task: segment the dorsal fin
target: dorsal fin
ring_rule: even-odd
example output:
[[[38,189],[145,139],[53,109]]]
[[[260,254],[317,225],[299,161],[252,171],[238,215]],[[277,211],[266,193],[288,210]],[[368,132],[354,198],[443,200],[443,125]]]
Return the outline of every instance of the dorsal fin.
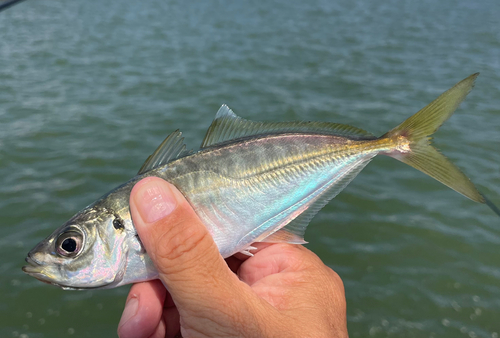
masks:
[[[178,158],[186,156],[192,153],[192,150],[186,150],[185,144],[183,143],[184,139],[182,136],[182,132],[176,130],[167,137],[153,153],[147,159],[137,174],[139,175],[165,164]]]
[[[239,138],[263,134],[270,134],[290,132],[306,132],[340,136],[347,137],[358,140],[363,139],[375,139],[374,135],[361,129],[347,125],[327,122],[265,122],[249,121],[238,116],[225,104],[221,106],[207,132],[201,146],[201,149],[227,141]]]

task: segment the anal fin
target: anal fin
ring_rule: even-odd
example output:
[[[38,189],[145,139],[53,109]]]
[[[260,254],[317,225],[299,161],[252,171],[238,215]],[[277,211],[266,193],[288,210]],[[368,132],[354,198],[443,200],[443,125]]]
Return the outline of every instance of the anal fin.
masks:
[[[245,250],[240,251],[240,253],[251,257],[255,255],[250,252],[252,250],[257,250],[257,248],[252,246],[247,247]]]
[[[273,233],[261,241],[262,242],[275,243],[280,243],[301,244],[305,244],[309,243],[307,242],[303,239],[303,234],[300,235],[288,230],[286,226],[285,228],[279,230]]]
[[[298,215],[287,224],[262,239],[257,238],[254,242],[285,242],[295,244],[305,244],[304,238],[304,234],[308,225],[312,219],[324,206],[347,186],[371,160],[374,155],[359,158],[353,161],[343,169],[343,173],[334,178],[327,184],[323,188],[316,191],[301,202],[307,206]]]

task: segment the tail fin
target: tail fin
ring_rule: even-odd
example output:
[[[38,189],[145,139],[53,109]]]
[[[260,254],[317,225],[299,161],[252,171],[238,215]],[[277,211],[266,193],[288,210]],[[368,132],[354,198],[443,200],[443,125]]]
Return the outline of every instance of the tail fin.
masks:
[[[494,212],[500,216],[500,210],[482,195],[468,178],[452,163],[443,155],[430,145],[430,136],[449,118],[471,90],[479,73],[476,73],[461,81],[414,115],[381,137],[393,139],[400,143],[402,139],[407,148],[385,154],[403,162],[423,172],[474,201],[487,204]]]

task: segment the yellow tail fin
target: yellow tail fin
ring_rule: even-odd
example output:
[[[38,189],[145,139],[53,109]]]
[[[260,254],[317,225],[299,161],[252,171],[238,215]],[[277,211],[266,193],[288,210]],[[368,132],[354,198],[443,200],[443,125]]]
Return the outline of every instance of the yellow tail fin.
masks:
[[[442,94],[427,106],[381,137],[382,138],[400,139],[401,137],[407,140],[410,149],[405,151],[396,151],[385,154],[399,160],[423,172],[474,201],[487,204],[492,210],[500,216],[500,210],[490,201],[483,196],[465,174],[430,144],[430,136],[449,118],[471,90],[479,73],[476,73],[461,81],[447,91]]]

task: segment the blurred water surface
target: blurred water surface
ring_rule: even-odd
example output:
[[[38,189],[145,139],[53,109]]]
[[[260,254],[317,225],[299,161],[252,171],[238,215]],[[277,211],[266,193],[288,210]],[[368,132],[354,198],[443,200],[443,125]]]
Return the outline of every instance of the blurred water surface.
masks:
[[[481,71],[475,89],[451,120],[435,136],[436,145],[466,172],[493,201],[500,205],[500,2],[495,0],[471,1],[462,0],[306,1],[233,2],[212,0],[195,3],[176,1],[63,1],[26,1],[0,14],[0,337],[114,337],[128,287],[111,290],[71,292],[45,285],[23,274],[20,268],[29,249],[82,208],[107,191],[132,177],[145,159],[169,132],[179,128],[185,133],[187,145],[196,149],[220,104],[227,103],[239,115],[254,120],[320,120],[351,124],[381,135],[433,100],[436,96],[470,74]],[[377,158],[313,220],[305,236],[310,248],[341,275],[345,283],[348,306],[348,326],[351,337],[500,337],[500,221],[486,206],[473,203],[413,169],[390,158]]]

